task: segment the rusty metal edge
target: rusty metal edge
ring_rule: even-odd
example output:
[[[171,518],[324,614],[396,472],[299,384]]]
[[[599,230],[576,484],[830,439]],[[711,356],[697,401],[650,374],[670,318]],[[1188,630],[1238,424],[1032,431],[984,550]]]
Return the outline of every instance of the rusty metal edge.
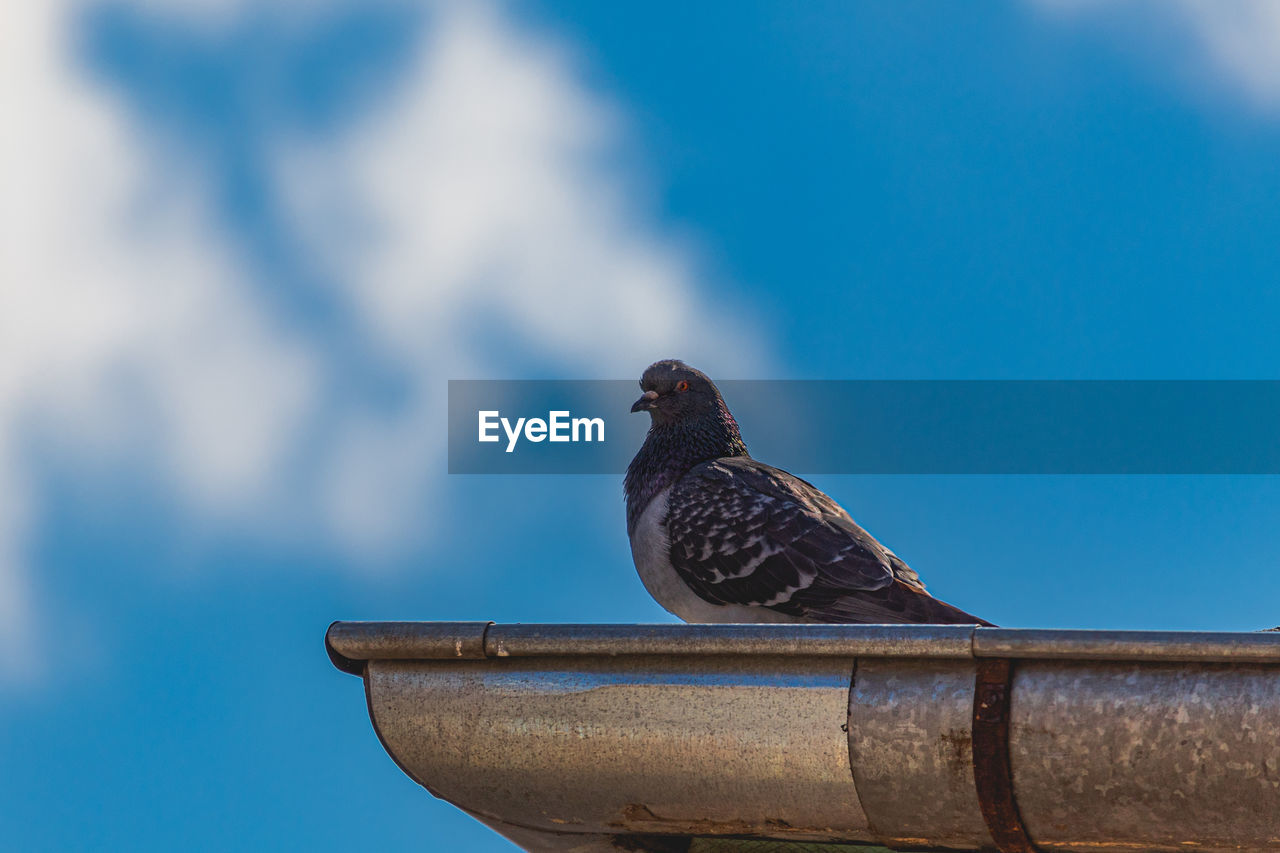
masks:
[[[981,811],[991,837],[1000,853],[1038,853],[1022,821],[1014,794],[1009,745],[1009,726],[1012,685],[1012,662],[1007,659],[985,659],[977,662],[972,723],[972,747],[974,779]]]

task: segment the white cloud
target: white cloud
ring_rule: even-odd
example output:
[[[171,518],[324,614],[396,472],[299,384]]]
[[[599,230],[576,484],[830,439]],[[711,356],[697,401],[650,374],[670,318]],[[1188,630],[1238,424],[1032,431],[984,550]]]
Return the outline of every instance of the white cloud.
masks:
[[[1161,41],[1172,33],[1181,34],[1195,51],[1192,55],[1201,74],[1206,72],[1219,86],[1238,95],[1251,105],[1265,112],[1280,110],[1280,5],[1270,0],[1132,0],[1119,3],[1105,3],[1100,0],[1032,0],[1033,4],[1057,14],[1082,16],[1105,23],[1116,20],[1116,15],[1134,13],[1136,17],[1127,23]],[[1163,57],[1178,76],[1186,74],[1187,54],[1170,50]]]
[[[0,281],[0,650],[0,674],[18,674],[41,631],[29,555],[40,472],[29,462],[33,446],[70,455],[84,473],[136,462],[193,517],[257,535],[329,538],[358,561],[413,541],[421,499],[443,471],[445,381],[451,377],[525,374],[513,353],[573,375],[626,377],[654,358],[675,354],[751,365],[764,359],[742,349],[741,318],[717,315],[700,299],[688,253],[650,226],[629,200],[626,173],[611,161],[620,143],[617,115],[580,83],[561,48],[506,22],[496,10],[471,4],[443,6],[434,16],[412,70],[380,110],[336,138],[280,138],[275,156],[276,185],[304,244],[333,274],[333,295],[353,319],[356,347],[394,368],[408,389],[406,403],[389,412],[335,398],[324,332],[299,332],[255,286],[253,268],[238,256],[233,236],[213,222],[207,175],[156,141],[111,94],[82,72],[72,51],[76,4],[22,3],[7,14],[0,54],[6,111],[22,118],[7,125],[3,153],[3,277]],[[191,25],[220,26],[240,8],[214,6]]]
[[[0,648],[6,649],[0,667],[10,672],[30,671],[36,626],[34,594],[26,557],[34,518],[33,497],[38,486],[30,455],[35,448],[79,454],[89,463],[105,455],[136,451],[146,442],[146,456],[196,512],[247,513],[271,499],[288,432],[298,427],[315,392],[314,365],[308,354],[262,311],[228,247],[203,217],[196,187],[156,168],[145,138],[129,125],[122,110],[80,74],[71,54],[73,7],[55,3],[21,4],[6,15],[2,74],[7,121],[3,154],[3,276],[0,280]]]
[[[359,418],[328,482],[332,522],[365,542],[395,511],[375,510],[388,485],[375,471],[419,481],[442,464],[443,396],[447,377],[522,374],[505,356],[490,356],[485,342],[514,337],[517,350],[555,361],[568,376],[629,377],[655,358],[674,352],[691,359],[741,351],[741,318],[715,312],[701,301],[685,254],[653,234],[628,203],[626,182],[608,162],[619,136],[618,116],[576,82],[563,52],[509,26],[490,8],[476,3],[440,7],[414,66],[382,115],[355,128],[338,143],[309,148],[302,140],[288,140],[278,159],[283,189],[307,235],[341,283],[342,295],[369,343],[405,370],[410,384],[409,410],[402,418],[378,423]],[[344,237],[353,220],[364,239]],[[740,358],[748,365],[764,360],[747,351]]]

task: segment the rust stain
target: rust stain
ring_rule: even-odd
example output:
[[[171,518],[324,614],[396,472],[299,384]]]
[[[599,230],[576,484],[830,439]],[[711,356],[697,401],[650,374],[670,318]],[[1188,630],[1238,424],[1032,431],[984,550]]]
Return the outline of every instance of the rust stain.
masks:
[[[940,743],[947,763],[954,768],[958,768],[967,774],[970,770],[970,766],[972,759],[973,744],[971,731],[965,730],[952,730],[944,732],[940,735]]]
[[[621,820],[625,822],[638,821],[654,821],[659,819],[649,807],[643,804],[628,804],[622,808]]]
[[[774,818],[766,818],[760,821],[733,820],[721,821],[705,819],[684,819],[659,816],[646,804],[633,803],[622,807],[618,820],[608,825],[631,830],[655,828],[653,824],[658,824],[667,832],[675,831],[693,834],[720,835],[738,835],[762,832],[813,835],[816,831],[798,829],[785,820]]]
[[[1223,843],[1192,841],[1171,842],[1165,844],[1146,842],[1104,841],[1087,841],[1074,840],[1070,841],[1038,841],[1036,845],[1043,848],[1064,849],[1110,849],[1155,850],[1167,849],[1174,844],[1186,846],[1219,849],[1231,849],[1244,850],[1258,848],[1232,843]]]

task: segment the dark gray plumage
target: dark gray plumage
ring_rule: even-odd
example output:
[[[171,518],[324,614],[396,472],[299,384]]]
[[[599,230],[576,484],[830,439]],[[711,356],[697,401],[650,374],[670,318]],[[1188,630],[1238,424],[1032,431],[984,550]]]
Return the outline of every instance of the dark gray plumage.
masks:
[[[643,446],[629,465],[625,481],[628,532],[637,569],[648,591],[669,611],[689,622],[738,622],[783,621],[882,623],[893,622],[991,624],[929,596],[915,571],[855,523],[841,507],[810,483],[751,458],[723,398],[708,376],[677,360],[651,364],[640,381],[644,394],[631,411],[649,411],[653,421]]]

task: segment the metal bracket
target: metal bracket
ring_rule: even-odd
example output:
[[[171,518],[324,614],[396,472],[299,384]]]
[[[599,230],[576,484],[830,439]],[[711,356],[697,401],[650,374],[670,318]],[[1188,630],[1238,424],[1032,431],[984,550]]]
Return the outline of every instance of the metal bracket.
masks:
[[[975,685],[972,730],[974,777],[980,806],[985,822],[998,850],[1002,853],[1038,853],[1021,820],[1014,796],[1009,749],[1009,717],[1012,665],[1008,658],[978,660]]]

